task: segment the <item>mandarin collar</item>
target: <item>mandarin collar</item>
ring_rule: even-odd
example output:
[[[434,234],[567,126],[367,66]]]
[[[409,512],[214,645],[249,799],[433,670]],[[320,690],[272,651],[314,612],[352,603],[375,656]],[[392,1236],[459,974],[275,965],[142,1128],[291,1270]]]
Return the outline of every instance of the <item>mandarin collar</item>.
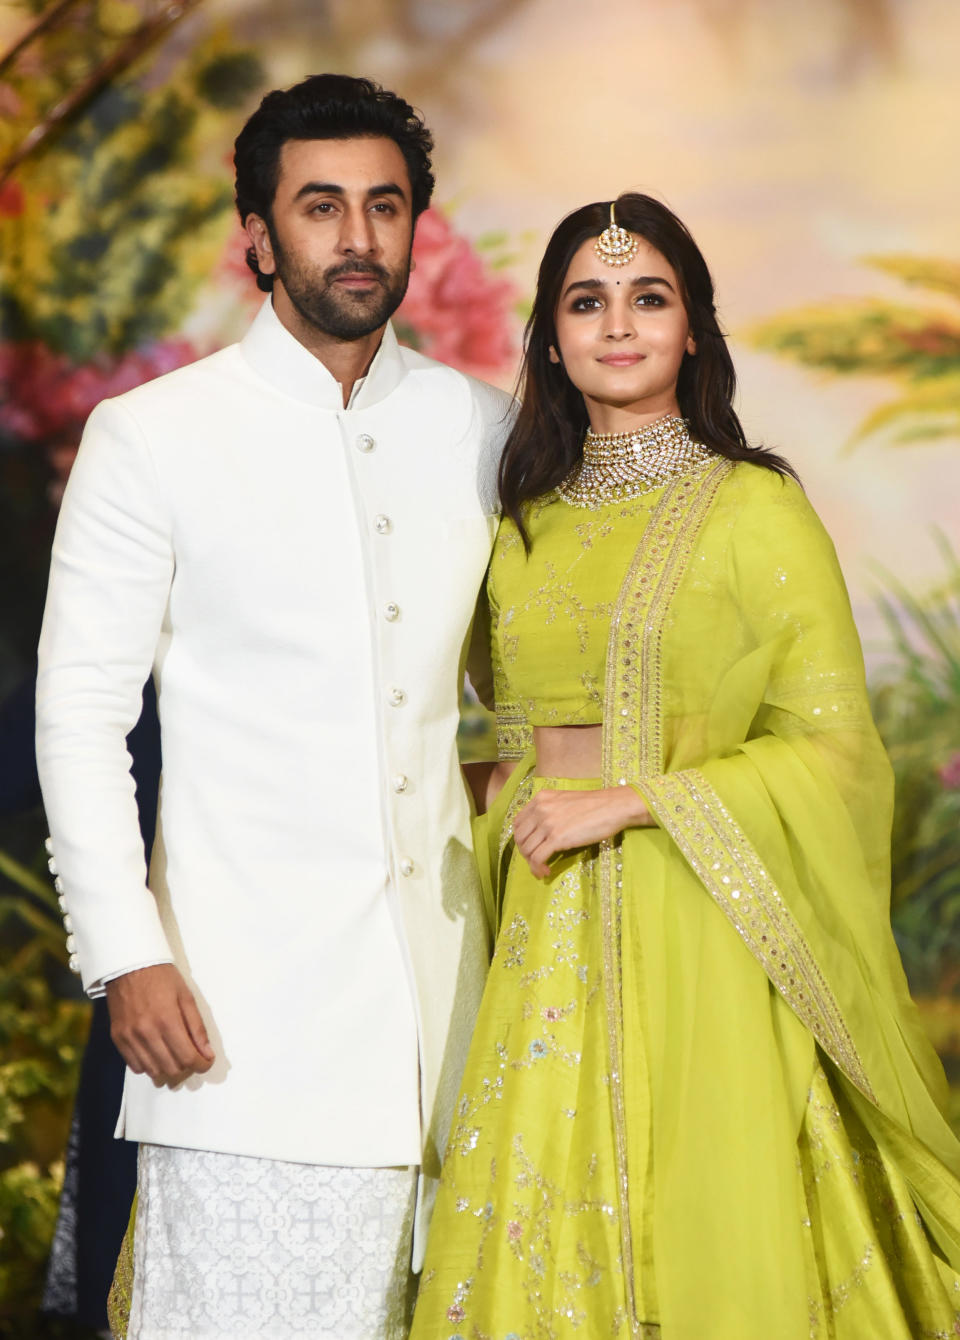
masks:
[[[342,388],[324,364],[293,336],[280,321],[268,296],[240,344],[241,353],[258,373],[284,394],[319,408],[337,412],[343,410]],[[365,409],[386,398],[400,382],[406,371],[401,352],[392,324],[388,323],[377,351],[365,376],[356,384],[349,406],[350,410]]]

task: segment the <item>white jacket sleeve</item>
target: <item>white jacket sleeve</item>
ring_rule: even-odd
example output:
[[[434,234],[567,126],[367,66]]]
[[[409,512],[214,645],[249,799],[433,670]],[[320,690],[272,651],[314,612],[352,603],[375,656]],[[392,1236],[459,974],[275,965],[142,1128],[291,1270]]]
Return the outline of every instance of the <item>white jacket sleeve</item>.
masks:
[[[133,964],[173,959],[153,895],[147,887],[145,861],[126,737],[140,716],[142,685],[150,673],[161,633],[174,570],[171,528],[157,474],[142,432],[124,406],[108,400],[91,414],[64,496],[54,543],[49,586],[40,643],[37,697],[37,758],[59,892],[71,926],[72,967],[80,971],[86,990],[97,995],[101,980]]]

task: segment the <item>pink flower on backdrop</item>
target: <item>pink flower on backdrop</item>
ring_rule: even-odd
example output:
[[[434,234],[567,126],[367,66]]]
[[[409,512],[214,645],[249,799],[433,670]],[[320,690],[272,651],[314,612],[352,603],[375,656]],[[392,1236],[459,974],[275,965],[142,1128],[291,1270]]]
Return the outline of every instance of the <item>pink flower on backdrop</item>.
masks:
[[[938,769],[938,774],[944,789],[960,789],[960,751],[953,754],[944,765]]]
[[[45,446],[57,477],[50,493],[58,500],[73,462],[85,422],[92,409],[102,400],[117,395],[194,360],[198,356],[192,345],[182,340],[162,341],[119,357],[102,357],[78,366],[38,341],[0,343],[0,427],[22,440]]]
[[[256,286],[255,277],[246,262],[246,254],[250,244],[248,236],[238,223],[231,231],[217,265],[216,276],[229,284],[239,286],[246,297],[258,304],[263,301],[264,295]]]
[[[483,375],[513,370],[517,352],[513,326],[513,308],[518,294],[513,282],[492,272],[466,238],[456,233],[447,218],[436,209],[429,209],[419,218],[412,255],[416,263],[406,297],[395,318],[402,339],[409,330],[417,347],[425,354],[466,372]]]
[[[24,196],[22,188],[17,181],[9,179],[0,186],[0,217],[17,217],[23,212],[24,204]]]

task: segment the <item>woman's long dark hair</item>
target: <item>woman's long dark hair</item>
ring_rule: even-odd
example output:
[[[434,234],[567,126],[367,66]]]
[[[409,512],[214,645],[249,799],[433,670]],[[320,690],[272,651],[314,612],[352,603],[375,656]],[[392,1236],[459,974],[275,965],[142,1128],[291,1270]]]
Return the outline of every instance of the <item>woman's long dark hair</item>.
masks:
[[[525,503],[552,490],[567,476],[580,457],[588,419],[584,398],[560,365],[549,360],[549,348],[557,344],[555,317],[564,280],[574,254],[586,240],[597,237],[610,223],[610,201],[585,205],[562,220],[549,240],[539,271],[534,306],[525,331],[524,354],[519,383],[523,401],[501,460],[498,482],[502,511],[515,522],[528,549],[530,542],[521,516]],[[677,399],[692,438],[729,460],[748,460],[782,474],[797,475],[787,461],[767,449],[750,447],[732,403],[736,385],[734,367],[716,316],[713,282],[703,256],[684,224],[665,205],[646,195],[626,192],[616,200],[616,222],[660,252],[675,272],[698,352],[684,355],[678,375]]]

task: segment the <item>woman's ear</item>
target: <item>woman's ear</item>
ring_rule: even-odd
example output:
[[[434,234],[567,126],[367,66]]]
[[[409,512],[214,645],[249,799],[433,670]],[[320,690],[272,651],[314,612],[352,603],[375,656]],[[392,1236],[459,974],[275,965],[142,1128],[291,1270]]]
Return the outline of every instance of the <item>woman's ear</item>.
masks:
[[[685,348],[686,349],[686,353],[692,356],[696,354],[697,351],[696,342],[692,332],[689,332]]]
[[[550,362],[557,364],[561,363],[560,357],[554,345],[551,344],[548,348],[548,354]]]

